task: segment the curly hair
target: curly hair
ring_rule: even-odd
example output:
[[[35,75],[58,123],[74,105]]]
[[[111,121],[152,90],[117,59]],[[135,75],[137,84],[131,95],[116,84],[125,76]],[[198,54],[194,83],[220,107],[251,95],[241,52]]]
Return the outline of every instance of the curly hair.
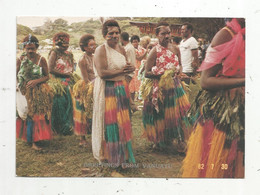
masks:
[[[167,23],[168,22],[163,21],[159,22],[156,26],[156,30],[155,31],[156,35],[158,35],[160,31],[161,26],[169,26],[169,24]]]
[[[84,35],[80,38],[79,45],[82,51],[85,51],[84,47],[88,46],[88,44],[92,38],[94,40],[95,39],[93,35],[89,34],[86,34]]]
[[[133,35],[131,38],[130,42],[132,43],[134,40],[138,40],[136,41],[140,42],[140,39],[138,35]]]
[[[129,34],[126,32],[122,32],[120,36],[121,36],[122,40],[127,41],[129,41]]]
[[[108,27],[118,27],[119,31],[120,34],[121,32],[121,30],[119,25],[117,21],[112,19],[109,19],[111,20],[107,20],[103,25],[102,30],[103,37],[105,37],[107,35],[108,31]]]
[[[28,44],[35,44],[36,48],[40,47],[39,46],[39,40],[37,39],[38,38],[30,34],[23,39],[23,44],[24,46]]]
[[[65,43],[69,43],[70,35],[68,33],[64,32],[58,32],[60,33],[56,33],[53,37],[53,42],[54,44],[59,46]]]

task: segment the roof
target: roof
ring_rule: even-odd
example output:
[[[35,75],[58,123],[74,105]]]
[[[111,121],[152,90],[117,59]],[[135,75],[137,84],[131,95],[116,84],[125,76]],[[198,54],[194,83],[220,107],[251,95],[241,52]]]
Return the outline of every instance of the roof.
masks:
[[[144,22],[134,21],[132,22],[128,22],[133,26],[137,26],[142,33],[151,34],[155,34],[155,28],[158,23],[152,22]],[[181,36],[181,28],[182,24],[169,24],[171,31],[172,35],[175,36]]]

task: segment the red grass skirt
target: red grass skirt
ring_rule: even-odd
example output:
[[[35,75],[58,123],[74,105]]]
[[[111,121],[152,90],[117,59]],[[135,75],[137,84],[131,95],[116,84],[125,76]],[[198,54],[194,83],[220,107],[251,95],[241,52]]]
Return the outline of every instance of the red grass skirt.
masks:
[[[33,119],[28,119],[25,121],[19,118],[17,118],[16,123],[16,137],[19,138],[23,139],[24,141],[31,142],[35,142],[43,140],[48,140],[52,139],[52,133],[50,121],[48,121],[46,120],[44,115],[35,115],[34,114]]]

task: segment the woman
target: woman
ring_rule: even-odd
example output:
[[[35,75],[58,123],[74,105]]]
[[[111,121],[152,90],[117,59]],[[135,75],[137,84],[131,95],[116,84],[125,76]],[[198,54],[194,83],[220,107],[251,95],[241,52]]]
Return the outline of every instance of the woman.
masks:
[[[129,94],[128,87],[125,76],[135,70],[135,68],[127,63],[124,48],[119,45],[120,28],[118,24],[115,20],[108,20],[103,24],[102,33],[104,38],[107,41],[96,49],[94,57],[94,69],[96,77],[94,84],[94,96],[93,94],[94,102],[93,112],[92,131],[92,148],[94,157],[100,162],[108,160],[107,161],[116,166],[122,165],[123,162],[136,163],[133,155],[131,139],[132,139],[132,131],[129,113],[130,109],[129,104]]]
[[[53,40],[55,47],[51,50],[49,54],[49,58],[48,62],[51,75],[51,80],[50,78],[49,84],[54,90],[55,94],[53,102],[52,115],[52,129],[58,133],[65,135],[73,133],[73,109],[71,95],[71,90],[75,82],[79,78],[75,78],[73,74],[73,69],[74,61],[73,54],[67,50],[69,46],[69,39],[70,37],[68,33],[61,32],[54,35]]]
[[[187,155],[183,162],[182,172],[182,177],[193,177],[244,178],[244,105],[245,65],[245,19],[232,19],[232,21],[227,23],[227,26],[222,29],[215,35],[209,48],[208,48],[206,57],[199,70],[202,71],[201,78],[201,86],[204,90],[200,91],[196,98],[195,102],[191,108],[191,112],[194,122],[194,130],[189,140]]]
[[[41,150],[41,148],[36,145],[36,142],[43,140],[48,140],[52,139],[52,132],[50,124],[51,109],[53,94],[50,87],[45,83],[49,79],[47,63],[45,58],[36,53],[39,46],[39,41],[35,36],[29,35],[24,38],[23,43],[25,50],[21,57],[17,59],[17,73],[18,87],[22,94],[25,95],[28,107],[28,111],[27,118],[23,116],[25,118],[26,122],[18,118],[17,123],[17,137],[20,137],[32,144],[32,148],[36,150]]]
[[[156,29],[156,33],[159,43],[151,50],[147,60],[147,64],[145,67],[145,72],[146,80],[141,89],[144,101],[143,112],[143,117],[144,133],[148,140],[154,142],[154,146],[162,149],[171,150],[173,145],[177,151],[182,153],[185,152],[185,141],[187,140],[189,133],[188,123],[186,113],[190,106],[188,99],[183,88],[180,80],[176,74],[179,65],[177,56],[168,48],[170,40],[170,32],[169,24],[165,22],[160,22]]]
[[[136,69],[134,73],[135,73],[129,85],[129,86],[131,97],[132,100],[135,101],[135,97],[136,91],[138,94],[140,86],[141,82],[137,77],[138,77],[138,72],[140,68],[141,64],[141,61],[145,58],[147,54],[147,50],[141,46],[139,44],[140,40],[139,36],[135,35],[133,35],[130,40],[131,43],[134,47],[136,51]],[[146,43],[150,40],[146,38],[145,39],[145,46],[147,47],[148,44]]]
[[[74,108],[74,112],[73,116],[74,120],[74,133],[80,136],[80,141],[79,145],[86,146],[86,142],[85,135],[90,134],[91,132],[91,123],[93,111],[92,110],[93,106],[92,101],[93,103],[93,97],[91,97],[93,89],[93,84],[95,77],[93,67],[93,53],[95,52],[96,46],[95,40],[93,35],[88,34],[84,34],[80,39],[79,44],[81,49],[84,53],[80,59],[78,64],[81,71],[81,74],[83,78],[76,83],[73,88],[73,93],[74,99],[73,103]]]
[[[145,36],[141,38],[140,44],[141,48],[145,48],[146,50],[146,54],[142,60],[141,61],[140,65],[138,69],[137,76],[138,82],[140,82],[138,89],[138,98],[136,99],[141,100],[142,100],[140,89],[141,84],[142,85],[144,78],[144,69],[149,52],[153,46],[150,44],[151,40],[152,39],[148,36]]]
[[[142,93],[141,91],[143,83],[144,85],[145,77],[145,67],[147,63],[147,59],[146,59],[148,56],[151,50],[155,45],[156,44],[149,44],[147,47],[147,56],[146,58],[142,60],[141,64],[140,69],[138,72],[138,80],[142,81],[141,82],[140,88],[139,91],[139,98],[141,101],[142,97]]]

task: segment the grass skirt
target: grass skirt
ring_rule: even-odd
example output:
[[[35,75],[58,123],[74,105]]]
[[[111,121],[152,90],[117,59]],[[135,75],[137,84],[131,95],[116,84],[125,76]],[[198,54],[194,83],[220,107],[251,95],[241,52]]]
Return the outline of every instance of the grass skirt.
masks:
[[[194,130],[191,135],[188,144],[188,150],[182,166],[182,177],[196,177],[219,178],[244,178],[244,89],[240,88],[218,92],[213,94],[210,92],[204,91],[199,94],[192,106],[192,120],[195,121],[194,126]],[[196,106],[199,110],[194,109]]]
[[[73,107],[71,95],[71,86],[70,88],[71,79],[69,78],[64,78],[56,77],[52,76],[48,83],[52,88],[54,92],[55,95],[53,99],[52,112],[51,116],[52,130],[59,134],[66,135],[72,134],[73,126]]]
[[[129,112],[130,112],[129,107],[129,91],[128,86],[126,81],[119,81],[115,82],[111,81],[106,81],[105,92],[105,140],[103,144],[104,154],[105,159],[107,159],[109,163],[111,163],[119,165],[124,162],[135,163],[135,159],[133,153],[131,140],[132,136],[132,131]]]
[[[179,143],[184,141],[188,139],[190,133],[189,131],[190,127],[187,118],[186,113],[189,109],[190,105],[189,101],[183,88],[181,81],[177,77],[173,77],[174,72],[173,70],[169,70],[164,73],[160,79],[159,84],[159,95],[158,102],[159,112],[156,111],[152,101],[153,83],[153,79],[146,79],[141,88],[142,95],[144,99],[143,113],[143,117],[144,135],[151,141],[157,144],[162,147],[170,146],[173,140],[176,139]]]
[[[48,140],[52,139],[52,133],[50,120],[51,116],[51,108],[53,96],[53,93],[49,85],[45,83],[42,84],[26,90],[25,96],[27,101],[28,107],[28,116],[25,121],[17,117],[16,124],[16,134],[17,138],[21,138],[25,141],[30,142],[36,142],[42,140]]]
[[[92,120],[93,108],[93,82],[89,82],[87,85],[84,80],[80,80],[74,85],[73,90],[73,109],[74,129],[74,133],[77,135],[86,135],[91,133]]]

